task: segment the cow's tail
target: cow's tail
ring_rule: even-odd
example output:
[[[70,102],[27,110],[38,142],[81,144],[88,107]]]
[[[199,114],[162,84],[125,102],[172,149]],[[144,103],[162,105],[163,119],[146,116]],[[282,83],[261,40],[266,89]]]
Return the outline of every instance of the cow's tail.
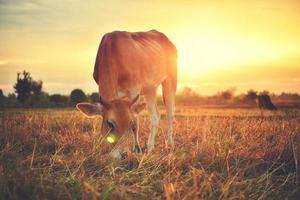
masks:
[[[167,75],[166,79],[162,82],[162,91],[163,101],[166,106],[166,102],[167,98],[172,100],[168,100],[170,101],[174,101],[177,87],[177,51],[175,46],[171,43],[168,45],[167,46],[167,66]]]

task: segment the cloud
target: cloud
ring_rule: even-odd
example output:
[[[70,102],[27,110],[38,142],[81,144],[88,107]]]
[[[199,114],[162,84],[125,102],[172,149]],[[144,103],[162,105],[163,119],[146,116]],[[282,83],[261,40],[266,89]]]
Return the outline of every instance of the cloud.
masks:
[[[54,32],[66,32],[78,30],[85,30],[85,26],[91,22],[87,18],[99,13],[103,13],[103,8],[105,4],[94,0],[88,1],[88,3],[85,1],[75,0],[71,1],[67,0],[63,1],[57,0],[40,0],[42,1],[34,0],[10,0],[6,1],[4,0],[0,0],[0,34],[7,32],[23,32],[25,31],[35,33],[41,32],[45,33]]]
[[[46,10],[43,5],[34,1],[26,1],[12,0],[6,1],[0,0],[0,30],[3,31],[3,30],[7,31],[11,29],[12,28],[19,29],[29,25],[35,24],[38,20],[39,21],[43,20],[43,16],[46,12]]]
[[[35,1],[26,1],[14,0],[6,1],[0,0],[0,8],[1,12],[0,15],[3,16],[23,15],[31,15],[37,12],[41,12],[39,11],[43,6],[44,5]]]
[[[26,3],[30,3],[41,4],[39,3],[43,1],[35,0],[8,0],[10,1],[6,0],[0,0],[0,5],[16,5]]]

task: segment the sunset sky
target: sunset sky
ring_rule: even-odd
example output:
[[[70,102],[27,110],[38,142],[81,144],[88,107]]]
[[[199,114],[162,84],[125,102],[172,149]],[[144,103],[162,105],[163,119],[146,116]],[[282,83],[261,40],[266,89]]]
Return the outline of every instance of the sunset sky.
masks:
[[[25,69],[31,73],[34,79],[43,80],[45,91],[51,94],[56,93],[69,94],[72,89],[80,88],[89,93],[97,90],[97,86],[92,78],[93,69],[98,46],[104,33],[116,30],[139,31],[145,31],[155,29],[165,33],[174,43],[177,47],[179,55],[178,62],[178,81],[179,91],[184,87],[191,87],[201,94],[211,94],[224,89],[235,88],[239,94],[251,88],[258,90],[268,90],[278,93],[283,91],[290,92],[300,92],[300,0],[248,0],[166,0],[162,1],[132,0],[112,0],[108,1],[94,0],[0,0],[0,87],[6,94],[13,91],[13,85],[16,80],[16,73]]]

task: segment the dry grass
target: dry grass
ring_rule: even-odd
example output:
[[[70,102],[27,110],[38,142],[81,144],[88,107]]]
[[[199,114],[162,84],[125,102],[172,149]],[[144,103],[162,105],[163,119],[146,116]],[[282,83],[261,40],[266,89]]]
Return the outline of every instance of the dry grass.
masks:
[[[74,110],[5,110],[0,112],[0,199],[189,199],[298,199],[300,195],[299,183],[300,119],[299,110],[291,110],[272,112],[242,109],[198,109],[194,107],[179,107],[177,111],[175,126],[175,149],[169,149],[165,142],[166,138],[164,118],[163,114],[155,150],[150,154],[131,154],[125,159],[118,161],[112,160],[105,155],[109,150],[109,146],[99,134],[100,120],[84,118],[80,113]],[[141,118],[141,142],[144,146],[149,130],[149,120],[144,114]]]

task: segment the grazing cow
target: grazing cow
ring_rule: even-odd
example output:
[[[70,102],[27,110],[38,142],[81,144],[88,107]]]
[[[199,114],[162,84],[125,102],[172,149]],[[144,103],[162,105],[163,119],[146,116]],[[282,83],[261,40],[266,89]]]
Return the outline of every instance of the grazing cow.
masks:
[[[86,115],[91,117],[100,114],[103,118],[101,132],[108,135],[113,134],[113,137],[107,138],[110,143],[115,142],[115,138],[120,138],[125,135],[133,135],[136,151],[140,150],[138,139],[138,113],[147,105],[150,116],[151,124],[151,132],[147,142],[147,150],[150,151],[154,148],[155,139],[158,129],[160,117],[156,103],[156,94],[158,86],[162,84],[163,99],[167,110],[168,138],[168,144],[173,145],[173,126],[172,124],[174,116],[175,102],[175,97],[177,82],[177,52],[176,48],[168,38],[162,33],[155,30],[145,32],[133,32],[117,31],[105,34],[103,37],[99,47],[95,63],[93,76],[99,87],[100,103],[93,104],[91,103],[78,103],[76,107]],[[146,102],[139,102],[139,95],[144,95]],[[119,157],[121,152],[117,151],[114,156]]]
[[[260,109],[276,110],[277,110],[277,109],[272,102],[270,96],[266,94],[260,94],[262,95],[258,95],[257,100],[257,104]]]

